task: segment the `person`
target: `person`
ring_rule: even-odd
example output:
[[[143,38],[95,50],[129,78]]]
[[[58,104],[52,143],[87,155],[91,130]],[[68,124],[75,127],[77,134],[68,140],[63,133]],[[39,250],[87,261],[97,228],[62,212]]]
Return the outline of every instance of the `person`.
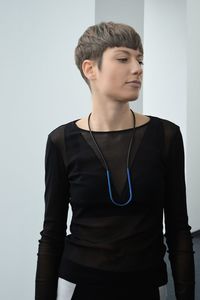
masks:
[[[92,103],[92,111],[88,116],[68,122],[55,128],[48,134],[45,158],[45,210],[43,227],[39,241],[35,289],[35,300],[108,300],[125,299],[140,300],[166,299],[163,294],[168,278],[164,257],[168,250],[177,300],[194,300],[194,288],[195,284],[193,246],[190,226],[188,220],[184,167],[184,147],[180,127],[171,121],[150,115],[144,115],[134,111],[129,107],[129,103],[138,99],[141,87],[143,74],[143,48],[140,36],[132,27],[126,24],[110,22],[103,22],[88,27],[79,40],[75,52],[75,62],[91,91]],[[72,209],[72,217],[70,225],[70,234],[66,234],[69,204]]]

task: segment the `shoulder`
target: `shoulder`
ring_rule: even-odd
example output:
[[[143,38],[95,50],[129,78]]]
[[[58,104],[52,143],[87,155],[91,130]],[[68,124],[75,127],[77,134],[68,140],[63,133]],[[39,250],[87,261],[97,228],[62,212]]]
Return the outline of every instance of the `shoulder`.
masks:
[[[75,120],[71,120],[73,121],[70,121],[64,124],[62,124],[51,130],[48,135],[48,139],[49,139],[56,145],[57,145],[63,142],[64,141],[65,133],[66,129],[70,129],[72,124]]]
[[[176,123],[171,121],[171,120],[155,116],[151,116],[153,115],[149,116],[150,117],[159,125],[157,126],[161,126],[164,131],[166,137],[170,138],[170,139],[174,137],[179,131],[180,133],[180,126]]]
[[[164,156],[168,157],[170,149],[175,149],[174,151],[178,153],[178,151],[182,148],[183,150],[183,140],[181,131],[180,127],[177,123],[170,121],[172,120],[162,118],[155,116],[151,116],[154,121],[155,125],[156,123],[158,124],[154,126],[157,128],[160,128],[160,130],[163,142],[164,150]]]

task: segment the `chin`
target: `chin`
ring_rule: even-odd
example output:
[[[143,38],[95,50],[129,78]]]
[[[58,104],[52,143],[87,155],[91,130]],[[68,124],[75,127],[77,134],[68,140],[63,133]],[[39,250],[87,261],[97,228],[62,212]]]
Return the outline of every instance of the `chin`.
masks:
[[[124,98],[126,97],[122,98],[122,101],[136,101],[138,99],[139,95],[136,95],[128,97]]]
[[[122,96],[122,100],[124,97],[124,101],[134,101],[138,99],[139,95],[139,93],[132,93],[128,95],[128,93],[125,97],[125,94],[123,98]]]
[[[139,96],[135,97],[131,97],[133,98],[129,99],[129,101],[134,101],[138,100],[138,98]]]
[[[140,94],[135,95],[131,94],[133,95],[125,95],[127,96],[123,95],[117,97],[116,95],[114,98],[115,99],[116,99],[121,102],[125,102],[134,101],[138,99],[139,95]]]

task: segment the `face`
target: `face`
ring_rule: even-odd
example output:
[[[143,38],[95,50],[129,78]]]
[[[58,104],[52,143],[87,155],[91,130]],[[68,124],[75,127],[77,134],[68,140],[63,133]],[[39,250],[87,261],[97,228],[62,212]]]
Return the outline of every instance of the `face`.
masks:
[[[93,85],[94,90],[99,96],[103,96],[120,101],[132,101],[138,98],[141,87],[143,71],[142,68],[143,63],[143,59],[142,55],[139,50],[136,50],[124,47],[115,47],[106,49],[103,54],[101,67],[100,71],[96,65],[96,76]]]

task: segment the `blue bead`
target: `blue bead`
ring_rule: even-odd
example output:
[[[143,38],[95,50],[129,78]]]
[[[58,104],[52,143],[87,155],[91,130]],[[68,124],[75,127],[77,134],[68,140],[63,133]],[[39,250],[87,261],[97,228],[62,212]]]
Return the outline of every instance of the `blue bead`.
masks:
[[[132,198],[133,198],[132,195],[132,189],[130,177],[130,172],[128,167],[127,169],[127,173],[129,188],[129,199],[124,203],[118,203],[113,199],[112,194],[111,186],[110,177],[110,173],[108,169],[106,170],[108,185],[110,198],[113,204],[117,205],[118,206],[124,206],[131,202]]]

